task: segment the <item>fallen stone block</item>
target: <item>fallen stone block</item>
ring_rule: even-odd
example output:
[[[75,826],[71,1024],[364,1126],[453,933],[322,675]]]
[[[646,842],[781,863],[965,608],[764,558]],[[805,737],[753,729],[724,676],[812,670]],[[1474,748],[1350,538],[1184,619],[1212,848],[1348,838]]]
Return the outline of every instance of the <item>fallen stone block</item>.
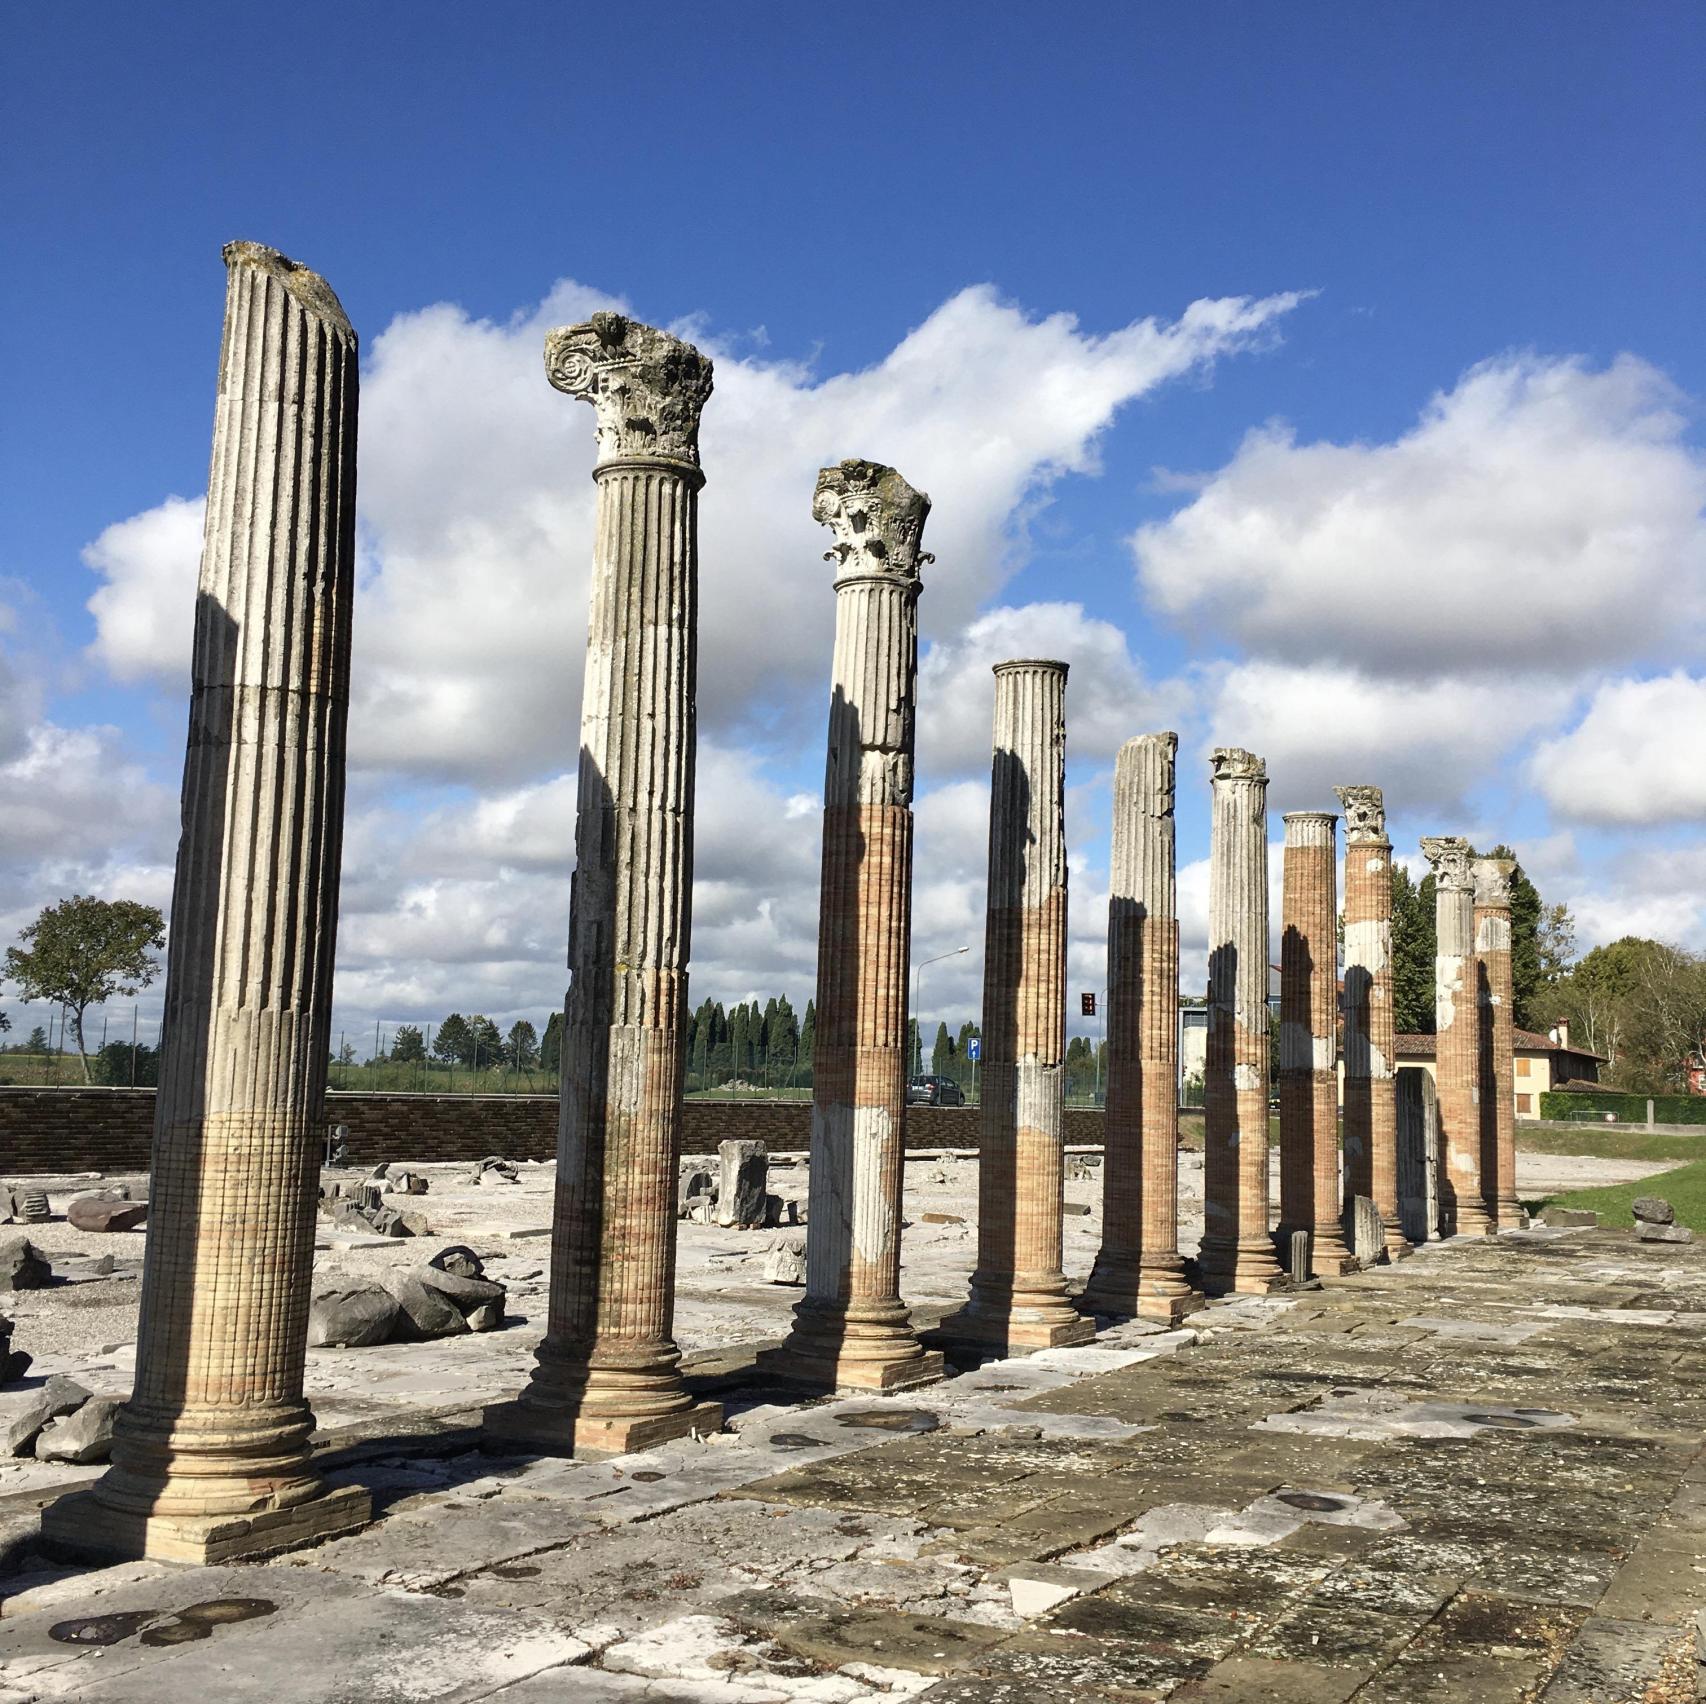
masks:
[[[90,1464],[108,1461],[110,1454],[116,1417],[121,1405],[120,1399],[94,1395],[75,1410],[48,1423],[37,1436],[35,1442],[35,1459],[74,1464]]]
[[[688,1167],[682,1171],[678,1185],[678,1218],[686,1219],[690,1217],[695,1200],[703,1195],[714,1200],[715,1181],[708,1170],[698,1167]]]
[[[803,1286],[806,1280],[806,1238],[802,1235],[778,1238],[767,1253],[763,1270],[764,1280],[768,1283],[791,1286]]]
[[[1662,1197],[1649,1195],[1636,1198],[1631,1205],[1632,1217],[1639,1223],[1666,1226],[1674,1223],[1675,1215],[1673,1205]]]
[[[73,1199],[67,1208],[67,1219],[74,1229],[90,1233],[103,1233],[129,1231],[140,1227],[147,1218],[149,1204],[145,1201],[137,1202],[100,1195],[85,1195]]]
[[[464,1278],[482,1278],[484,1274],[483,1262],[473,1250],[465,1245],[453,1245],[441,1250],[427,1263],[441,1272]]]
[[[376,1284],[320,1291],[311,1298],[307,1342],[312,1346],[362,1347],[391,1340],[400,1312],[399,1304],[389,1291]]]
[[[765,1226],[768,1164],[766,1145],[760,1140],[731,1140],[719,1143],[720,1179],[719,1183],[717,1223],[725,1228],[757,1229]]]
[[[10,1347],[15,1323],[8,1317],[0,1314],[0,1385],[15,1382],[23,1378],[34,1358],[29,1353]]]
[[[386,1275],[385,1286],[397,1302],[400,1312],[393,1331],[394,1339],[401,1341],[424,1341],[464,1334],[470,1329],[463,1313],[448,1296],[423,1282],[419,1270]]]
[[[1035,1563],[1011,1570],[1007,1577],[1014,1612],[1026,1620],[1041,1615],[1083,1593],[1108,1585],[1106,1573],[1063,1565]]]
[[[775,1227],[799,1224],[801,1220],[798,1202],[772,1194],[767,1194],[765,1200],[765,1227]]]
[[[1385,1247],[1385,1229],[1383,1220],[1374,1201],[1368,1197],[1353,1194],[1346,1202],[1341,1217],[1341,1231],[1347,1247],[1354,1258],[1366,1268],[1378,1263]]]
[[[1543,1223],[1552,1228],[1593,1228],[1599,1225],[1599,1215],[1596,1211],[1548,1207],[1541,1216]]]
[[[9,1222],[26,1223],[45,1223],[52,1219],[51,1209],[46,1193],[39,1189],[21,1187],[6,1191],[0,1198],[0,1205],[6,1208],[4,1216]]]
[[[493,1187],[519,1183],[519,1174],[515,1165],[499,1156],[488,1156],[480,1162],[472,1180],[482,1186]]]
[[[693,1198],[689,1205],[690,1209],[688,1216],[693,1222],[704,1224],[714,1223],[716,1214],[716,1199],[714,1195],[704,1194]]]
[[[90,1399],[91,1392],[70,1378],[56,1375],[47,1379],[42,1388],[28,1404],[14,1415],[6,1434],[6,1450],[9,1455],[20,1456],[29,1454],[37,1436],[49,1422],[74,1411]]]
[[[1089,1216],[1093,1208],[1088,1204],[1069,1201],[1065,1201],[1062,1205],[1063,1214],[1067,1216]]]
[[[415,1196],[424,1195],[429,1192],[430,1182],[424,1175],[404,1168],[399,1168],[388,1175],[385,1184],[385,1192],[389,1194],[399,1194]]]
[[[1680,1244],[1692,1242],[1693,1230],[1672,1224],[1659,1224],[1644,1222],[1637,1226],[1638,1241]]]
[[[51,1268],[47,1260],[26,1238],[16,1237],[0,1242],[0,1292],[12,1292],[45,1288],[51,1280]]]
[[[920,1214],[920,1222],[926,1224],[949,1225],[962,1225],[966,1223],[965,1217],[945,1212],[927,1211]]]

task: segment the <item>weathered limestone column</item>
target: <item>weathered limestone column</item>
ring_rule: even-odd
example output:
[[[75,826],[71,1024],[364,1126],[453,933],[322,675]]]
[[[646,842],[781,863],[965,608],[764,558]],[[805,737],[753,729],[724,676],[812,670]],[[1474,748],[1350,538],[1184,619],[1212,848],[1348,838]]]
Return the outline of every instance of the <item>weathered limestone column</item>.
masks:
[[[1382,791],[1375,786],[1351,785],[1337,788],[1346,821],[1344,928],[1344,1151],[1346,1192],[1372,1198],[1382,1218],[1387,1258],[1396,1261],[1414,1252],[1403,1233],[1398,1190],[1397,1137],[1398,1122],[1392,977],[1391,851],[1386,831]]]
[[[692,883],[697,567],[698,425],[712,386],[712,366],[694,347],[616,313],[598,313],[589,323],[551,331],[546,340],[546,372],[554,387],[591,403],[597,413],[598,501],[577,797],[576,864],[572,891],[548,1326],[531,1382],[516,1402],[487,1411],[489,1430],[553,1453],[624,1451],[721,1425],[720,1408],[695,1401],[683,1382],[672,1334],[676,1200]]]
[[[1525,1217],[1515,1188],[1514,1030],[1511,943],[1511,883],[1516,866],[1513,859],[1477,859],[1473,865],[1475,950],[1477,966],[1477,1053],[1480,1100],[1480,1152],[1485,1205],[1496,1229],[1520,1229]]]
[[[1433,870],[1436,886],[1436,1082],[1442,1163],[1441,1210],[1446,1235],[1490,1233],[1493,1227],[1484,1203],[1480,1158],[1480,1117],[1477,1079],[1478,1044],[1474,982],[1474,889],[1469,842],[1459,836],[1423,838],[1421,847]]]
[[[899,1289],[908,1031],[907,1010],[913,829],[912,798],[917,661],[917,606],[922,532],[931,502],[890,467],[851,459],[819,474],[812,512],[835,536],[837,618],[825,784],[806,1286],[788,1342],[765,1362],[771,1371],[825,1388],[893,1389],[941,1378],[944,1357],[919,1345]]]
[[[1301,1230],[1310,1234],[1312,1271],[1316,1276],[1337,1276],[1358,1267],[1342,1235],[1337,1090],[1337,893],[1336,814],[1324,812],[1286,813],[1282,897],[1280,1071],[1281,1235]]]
[[[356,336],[330,287],[315,274],[257,243],[226,246],[227,296],[192,663],[192,688],[151,1175],[151,1197],[134,1389],[118,1420],[110,1469],[90,1492],[60,1500],[43,1517],[46,1538],[67,1549],[208,1563],[275,1550],[360,1525],[370,1514],[366,1491],[326,1488],[309,1460],[313,1423],[303,1384],[336,933],[353,586],[358,365]]]
[[[1239,748],[1216,748],[1212,758],[1212,792],[1207,1054],[1205,1084],[1205,1227],[1199,1260],[1204,1290],[1209,1294],[1266,1292],[1282,1279],[1269,1226],[1268,1081],[1268,927],[1266,771],[1261,759]]]
[[[1064,1160],[1063,1141],[1067,872],[1064,820],[1065,663],[1050,661],[1008,661],[995,666],[996,684],[982,1036],[983,1070],[979,1168],[978,1258],[966,1307],[942,1325],[945,1337],[1005,1347],[1046,1347],[1090,1341],[1095,1325],[1069,1302],[1062,1266]]]
[[[1175,778],[1177,735],[1169,732],[1135,737],[1120,748],[1115,768],[1108,943],[1108,1049],[1105,1127],[1103,1243],[1079,1306],[1088,1314],[1174,1320],[1204,1305],[1186,1280],[1177,1244],[1177,1091],[1179,938],[1176,901]]]

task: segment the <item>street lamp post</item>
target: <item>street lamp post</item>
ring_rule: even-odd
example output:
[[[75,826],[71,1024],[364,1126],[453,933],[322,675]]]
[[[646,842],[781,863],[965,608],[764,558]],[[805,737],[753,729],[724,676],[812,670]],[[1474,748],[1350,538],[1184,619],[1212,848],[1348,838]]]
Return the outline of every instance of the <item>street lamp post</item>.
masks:
[[[930,965],[952,957],[962,955],[970,951],[970,946],[966,945],[923,961],[914,968],[914,989],[912,1007],[912,1019],[916,1041],[915,1051],[916,1059],[914,1076],[922,1076],[922,1033],[920,1015],[920,994],[922,970]]]

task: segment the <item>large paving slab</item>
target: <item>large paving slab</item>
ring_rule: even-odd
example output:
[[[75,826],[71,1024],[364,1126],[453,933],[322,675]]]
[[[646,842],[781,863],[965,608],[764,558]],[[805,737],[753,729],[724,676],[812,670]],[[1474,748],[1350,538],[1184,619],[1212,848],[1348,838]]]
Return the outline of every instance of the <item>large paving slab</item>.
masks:
[[[326,1433],[324,1455],[334,1476],[372,1485],[382,1517],[362,1533],[250,1567],[60,1569],[30,1545],[40,1484],[0,1497],[0,1699],[296,1698],[374,1704],[433,1699],[707,1701],[930,1699],[931,1704],[1035,1704],[1060,1699],[1660,1701],[1695,1697],[1697,1619],[1706,1612],[1706,1257],[1695,1245],[1643,1245],[1621,1231],[1569,1231],[1455,1242],[1329,1288],[1211,1307],[1174,1331],[1138,1323],[1104,1332],[1094,1347],[993,1362],[902,1397],[797,1402],[757,1381],[749,1335],[698,1360],[732,1418],[727,1433],[612,1461],[566,1461],[480,1454],[474,1431],[477,1363],[422,1357],[415,1371],[431,1402],[411,1407],[382,1392]]]

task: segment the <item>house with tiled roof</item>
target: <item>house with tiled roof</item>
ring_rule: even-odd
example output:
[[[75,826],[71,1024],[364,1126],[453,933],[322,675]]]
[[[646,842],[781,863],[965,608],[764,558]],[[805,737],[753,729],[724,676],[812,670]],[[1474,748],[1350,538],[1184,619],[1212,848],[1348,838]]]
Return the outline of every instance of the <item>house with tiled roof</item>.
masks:
[[[1519,1028],[1513,1031],[1515,1112],[1518,1118],[1540,1118],[1540,1094],[1567,1085],[1572,1089],[1597,1087],[1600,1067],[1607,1062],[1602,1056],[1571,1044],[1567,1024],[1562,1024],[1548,1035]],[[1399,1033],[1395,1039],[1395,1065],[1421,1067],[1432,1077],[1435,1070],[1435,1037],[1431,1034]]]

